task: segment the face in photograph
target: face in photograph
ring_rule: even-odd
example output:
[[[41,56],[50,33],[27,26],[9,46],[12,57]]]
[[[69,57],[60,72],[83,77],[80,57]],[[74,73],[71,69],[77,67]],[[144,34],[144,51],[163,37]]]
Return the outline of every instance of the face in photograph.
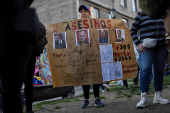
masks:
[[[54,49],[59,49],[66,48],[67,45],[66,44],[65,38],[66,40],[65,36],[66,37],[65,33],[59,33],[61,34],[57,34],[53,35],[55,36],[54,46],[55,44]]]
[[[108,43],[108,32],[109,31],[105,30],[101,29],[103,30],[98,30],[99,38],[99,43]]]
[[[79,41],[83,42],[86,41],[87,36],[86,31],[79,31]]]
[[[58,34],[58,40],[62,40],[62,35],[60,34]]]
[[[87,32],[87,30],[80,30],[79,32],[78,30],[77,37],[78,35],[77,41],[77,45],[88,45],[89,44],[89,40]]]
[[[117,36],[115,42],[116,43],[125,43],[125,41],[124,30],[116,30],[116,34]]]

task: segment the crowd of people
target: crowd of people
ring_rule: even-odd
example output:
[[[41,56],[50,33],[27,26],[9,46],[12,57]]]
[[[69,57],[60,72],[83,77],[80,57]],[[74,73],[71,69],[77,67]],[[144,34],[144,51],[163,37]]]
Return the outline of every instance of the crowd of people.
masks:
[[[11,1],[1,0],[0,15],[0,20],[2,21],[0,24],[1,39],[0,50],[1,61],[0,62],[0,73],[2,84],[1,92],[2,96],[2,109],[4,113],[13,113],[11,112],[19,113],[23,112],[21,96],[20,89],[23,83],[25,84],[25,91],[24,91],[26,99],[26,113],[34,113],[32,109],[33,95],[33,79],[35,70],[35,66],[36,56],[39,56],[41,50],[37,50],[35,43],[36,42],[31,35],[26,36],[25,32],[20,34],[14,30],[13,25],[17,17],[18,12],[24,7],[29,7],[34,0],[21,0],[23,4],[20,4],[20,2],[15,0],[9,0]],[[143,12],[139,12],[135,18],[131,28],[131,35],[134,43],[138,50],[139,56],[139,63],[140,71],[137,76],[136,80],[134,80],[134,84],[141,88],[141,100],[137,103],[136,108],[143,108],[149,105],[148,98],[148,94],[150,81],[150,77],[152,73],[152,67],[153,69],[154,78],[155,94],[153,103],[166,104],[170,103],[169,99],[164,99],[162,96],[163,77],[165,71],[165,75],[169,75],[170,71],[169,64],[165,65],[165,61],[167,52],[166,45],[170,45],[169,39],[165,40],[165,35],[164,18],[161,17],[154,19],[149,16]],[[104,103],[102,103],[99,97],[100,86],[109,90],[108,83],[104,84],[92,84],[95,100],[95,106],[99,106],[104,107]],[[81,108],[85,108],[89,106],[89,91],[90,85],[82,85],[84,96],[84,100]],[[90,18],[91,14],[89,8],[84,5],[82,5],[78,8],[80,19],[85,18]],[[40,32],[38,39],[41,35],[46,36],[45,26],[40,22]],[[152,38],[155,39],[157,44],[154,46],[143,42],[150,42]],[[106,37],[102,36],[100,43],[105,42]],[[140,87],[139,85],[137,80],[140,72]],[[124,86],[128,88],[127,80],[124,81]],[[84,42],[83,38],[79,44],[82,45],[88,41]],[[9,64],[13,64],[13,67],[9,69]],[[137,35],[138,31],[140,32],[140,39]],[[8,10],[4,10],[4,7],[8,7]],[[15,54],[12,59],[11,56],[12,54]],[[38,80],[38,76],[34,78]],[[62,42],[55,42],[57,43],[63,43]],[[62,48],[60,47],[54,47],[56,48]],[[23,37],[25,38],[23,41]],[[65,46],[62,47],[63,49]],[[169,37],[169,35],[166,36]]]

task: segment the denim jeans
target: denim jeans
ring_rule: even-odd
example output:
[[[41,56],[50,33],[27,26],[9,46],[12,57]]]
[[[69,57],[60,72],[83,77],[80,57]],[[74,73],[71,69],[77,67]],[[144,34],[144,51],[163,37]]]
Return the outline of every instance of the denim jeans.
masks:
[[[149,49],[147,47],[147,50],[143,53],[139,52],[140,68],[140,81],[141,87],[140,87],[142,94],[143,92],[147,92],[149,91],[149,87],[150,77],[152,70],[152,63],[154,66],[154,84],[156,93],[158,91],[162,91],[163,80],[163,76],[165,64],[165,59],[167,52],[166,48],[164,45],[163,47],[159,47],[158,49],[158,47],[153,49]]]
[[[170,75],[170,72],[166,71],[164,72],[165,76]]]

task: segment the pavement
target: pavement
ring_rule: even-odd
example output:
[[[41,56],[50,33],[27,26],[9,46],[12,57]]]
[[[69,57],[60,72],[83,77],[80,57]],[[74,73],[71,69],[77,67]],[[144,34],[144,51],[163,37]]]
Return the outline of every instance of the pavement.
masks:
[[[100,93],[100,96],[103,97],[101,100],[105,105],[105,107],[95,107],[94,104],[95,99],[92,94],[89,99],[90,105],[89,107],[85,109],[81,109],[81,106],[83,102],[84,98],[85,97],[78,97],[74,100],[75,99],[69,99],[71,100],[70,102],[54,103],[44,104],[37,110],[36,111],[36,107],[40,107],[38,106],[34,107],[35,111],[35,113],[170,113],[170,104],[164,105],[157,104],[153,104],[154,93],[148,95],[149,107],[142,109],[138,109],[137,110],[136,105],[140,100],[141,96],[139,95],[134,95],[130,97],[124,97],[116,98],[118,97],[118,93],[122,92],[123,93],[130,93],[130,90],[120,90],[122,91],[107,92],[107,91],[104,93]],[[165,89],[163,89],[163,97],[169,99],[170,101],[170,85],[167,85]],[[79,94],[83,94],[82,87],[83,86],[75,86],[75,97],[81,95]],[[55,98],[46,100],[43,101],[57,100],[55,99],[63,99],[60,97]],[[113,85],[118,85],[116,84],[111,84],[108,86]],[[90,93],[91,92],[94,90],[90,89]],[[37,103],[39,102],[34,102],[34,104]]]
[[[83,90],[81,85],[79,86],[74,86],[75,92],[75,97],[80,95],[83,94]],[[49,99],[45,100],[42,100],[44,101],[48,101],[57,100],[61,100],[63,98],[61,97],[58,97]],[[117,83],[113,83],[109,84],[109,86],[116,85],[117,87]],[[33,104],[35,104],[41,102],[43,101],[35,101],[37,102],[33,102]],[[92,88],[88,91],[93,92],[93,89]],[[128,82],[128,84],[132,84],[130,83]]]

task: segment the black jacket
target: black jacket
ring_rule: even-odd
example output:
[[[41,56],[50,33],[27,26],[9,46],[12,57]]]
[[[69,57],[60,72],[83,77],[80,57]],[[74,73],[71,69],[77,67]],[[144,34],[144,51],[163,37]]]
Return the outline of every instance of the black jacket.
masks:
[[[0,44],[0,55],[2,55],[3,51],[11,53],[12,56],[12,54],[16,54],[21,53],[22,55],[22,51],[24,51],[27,49],[23,48],[25,44],[23,43],[27,41],[27,39],[24,39],[24,36],[22,39],[18,39],[17,34],[16,36],[14,31],[13,33],[13,24],[16,18],[18,9],[17,6],[16,1],[19,1],[17,0],[1,0],[0,7],[0,34],[2,34],[0,38],[1,39]],[[23,0],[25,4],[27,1],[28,5],[31,5],[34,0]],[[3,53],[6,54],[8,53]]]

